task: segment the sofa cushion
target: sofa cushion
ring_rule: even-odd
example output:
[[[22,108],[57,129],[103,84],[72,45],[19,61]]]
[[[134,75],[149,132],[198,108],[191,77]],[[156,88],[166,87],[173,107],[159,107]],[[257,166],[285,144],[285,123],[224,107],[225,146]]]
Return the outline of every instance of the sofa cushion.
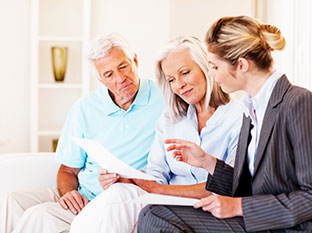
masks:
[[[6,193],[14,191],[31,191],[48,187],[56,187],[56,182],[57,172],[59,167],[59,163],[55,161],[54,157],[55,157],[54,153],[19,153],[15,154],[10,154],[0,155],[0,201]]]

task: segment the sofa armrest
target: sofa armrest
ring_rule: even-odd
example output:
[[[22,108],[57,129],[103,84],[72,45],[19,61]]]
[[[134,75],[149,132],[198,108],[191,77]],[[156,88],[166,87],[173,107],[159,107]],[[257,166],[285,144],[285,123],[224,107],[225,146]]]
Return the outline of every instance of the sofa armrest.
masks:
[[[8,193],[14,191],[32,191],[48,187],[56,187],[56,178],[58,169],[60,165],[55,159],[55,153],[18,153],[16,154],[10,154],[0,155],[0,183],[1,187],[0,192],[0,200],[2,200],[3,196]]]

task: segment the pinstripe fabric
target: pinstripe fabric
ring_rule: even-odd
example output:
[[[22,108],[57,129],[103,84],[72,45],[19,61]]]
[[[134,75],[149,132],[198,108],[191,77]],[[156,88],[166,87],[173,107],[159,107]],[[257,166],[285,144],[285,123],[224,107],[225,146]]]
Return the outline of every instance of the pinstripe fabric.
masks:
[[[200,209],[195,209],[190,207],[180,206],[147,206],[140,212],[139,220],[138,233],[201,233],[232,232],[245,232],[244,227],[243,218],[235,218],[223,220],[221,219],[217,219],[209,213],[205,212]]]
[[[214,172],[214,176],[208,175],[206,186],[206,190],[213,190],[213,192],[220,194],[218,195],[232,196],[233,184],[236,190],[238,184],[239,178],[241,175],[245,158],[245,156],[236,156],[235,162],[236,176],[235,180],[233,176],[234,169],[231,167],[226,165],[223,161],[219,160],[218,161]],[[244,115],[242,125],[239,137],[239,142],[237,148],[237,155],[245,155],[247,150],[249,134],[250,132],[251,122],[250,118],[246,118]]]
[[[162,226],[172,225],[172,218],[179,218],[184,226],[194,229],[200,224],[208,227],[204,230],[193,230],[196,232],[208,232],[216,226],[219,228],[213,232],[227,232],[226,227],[221,229],[221,222],[231,223],[235,225],[231,232],[258,231],[283,232],[312,232],[312,103],[312,93],[305,89],[291,85],[285,76],[281,76],[273,91],[266,110],[260,135],[252,183],[252,196],[242,198],[243,216],[243,221],[239,222],[242,218],[224,219],[217,219],[205,212],[200,212],[190,207],[184,207],[182,212],[176,207],[154,207],[141,214],[139,225],[148,229],[150,223],[153,222],[153,231],[138,231],[141,232],[193,232],[193,231],[162,231]],[[213,176],[208,176],[206,189],[219,194],[235,196],[242,172],[244,160],[246,156],[248,138],[250,122],[248,118],[244,118],[239,140],[234,170],[222,161],[218,161]],[[165,208],[169,209],[173,216],[166,214],[166,218],[159,212],[159,208],[166,213]],[[241,224],[245,224],[245,230],[240,229]]]
[[[235,170],[230,166],[229,166],[222,161],[221,160],[217,160],[217,164],[215,168],[214,175],[215,176],[211,176],[209,173],[206,184],[206,189],[209,190],[216,190],[219,195],[230,196],[232,195],[233,174],[233,170]]]
[[[242,198],[244,221],[247,231],[253,231],[281,229],[289,228],[293,227],[312,232],[312,116],[312,93],[302,88],[296,87],[291,85],[285,76],[282,76],[276,85],[272,93],[264,118],[263,125],[261,130],[252,182],[252,188],[253,196]],[[248,135],[247,131],[244,127],[248,129],[248,119],[244,117],[242,129],[240,136],[236,159],[235,168],[233,172],[233,181],[232,196],[237,196],[235,195],[242,169],[246,151]],[[219,173],[227,172],[227,166],[220,162],[216,164],[221,170],[213,176],[208,178],[213,183],[220,182]],[[208,186],[208,190],[218,193],[223,192],[225,188],[219,190],[214,188],[216,186]],[[228,173],[228,178],[232,175]],[[225,165],[225,169],[221,167]]]
[[[297,225],[299,229],[310,231],[312,232],[312,125],[312,93],[302,88],[296,87],[290,84],[284,75],[277,83],[271,96],[264,118],[264,123],[261,130],[252,183],[253,192],[253,196],[243,198],[242,202],[243,206],[244,219],[247,230],[252,231],[266,229],[271,229],[288,228]]]

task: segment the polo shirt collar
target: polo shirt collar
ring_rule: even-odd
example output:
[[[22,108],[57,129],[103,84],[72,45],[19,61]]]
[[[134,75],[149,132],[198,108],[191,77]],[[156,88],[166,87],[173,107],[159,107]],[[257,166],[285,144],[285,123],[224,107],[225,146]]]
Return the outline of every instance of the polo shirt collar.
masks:
[[[132,104],[133,106],[138,105],[144,106],[148,104],[149,102],[150,93],[150,89],[148,85],[148,80],[140,80],[139,89],[134,101]]]

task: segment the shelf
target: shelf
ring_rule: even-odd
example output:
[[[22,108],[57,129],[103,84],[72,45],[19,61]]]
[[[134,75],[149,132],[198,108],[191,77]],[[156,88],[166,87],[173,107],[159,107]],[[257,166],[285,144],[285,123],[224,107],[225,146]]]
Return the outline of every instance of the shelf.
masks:
[[[82,92],[80,89],[72,89],[69,91],[66,89],[39,89],[38,94],[38,132],[45,131],[57,131],[61,130],[65,121],[67,115],[71,107],[77,99],[81,96]]]
[[[51,48],[54,46],[60,46],[68,48],[68,53],[67,66],[65,75],[65,79],[63,84],[81,84],[82,80],[81,74],[82,54],[82,47],[81,49],[82,43],[79,41],[40,41],[39,44],[38,53],[40,64],[39,69],[38,80],[39,84],[45,84],[49,83],[53,84],[55,83],[53,73],[52,63]]]
[[[38,88],[43,89],[51,89],[49,88],[57,89],[61,88],[68,89],[80,89],[82,88],[82,84],[77,83],[77,84],[61,83],[45,83],[43,84],[38,84]]]
[[[85,57],[90,34],[90,22],[91,0],[30,0],[31,4],[31,23],[30,60],[31,94],[30,139],[30,147],[32,152],[44,152],[53,151],[53,141],[59,137],[68,113],[72,105],[84,94],[89,92],[90,76],[87,59]],[[54,78],[51,52],[53,46],[63,47],[67,47],[67,60],[65,78],[63,82],[56,82]]]
[[[42,135],[44,136],[39,136],[38,141],[39,151],[42,152],[54,152],[53,145],[53,141],[58,139],[60,137],[57,135]]]
[[[40,136],[59,136],[61,134],[61,130],[48,130],[46,131],[39,131],[38,134]]]

